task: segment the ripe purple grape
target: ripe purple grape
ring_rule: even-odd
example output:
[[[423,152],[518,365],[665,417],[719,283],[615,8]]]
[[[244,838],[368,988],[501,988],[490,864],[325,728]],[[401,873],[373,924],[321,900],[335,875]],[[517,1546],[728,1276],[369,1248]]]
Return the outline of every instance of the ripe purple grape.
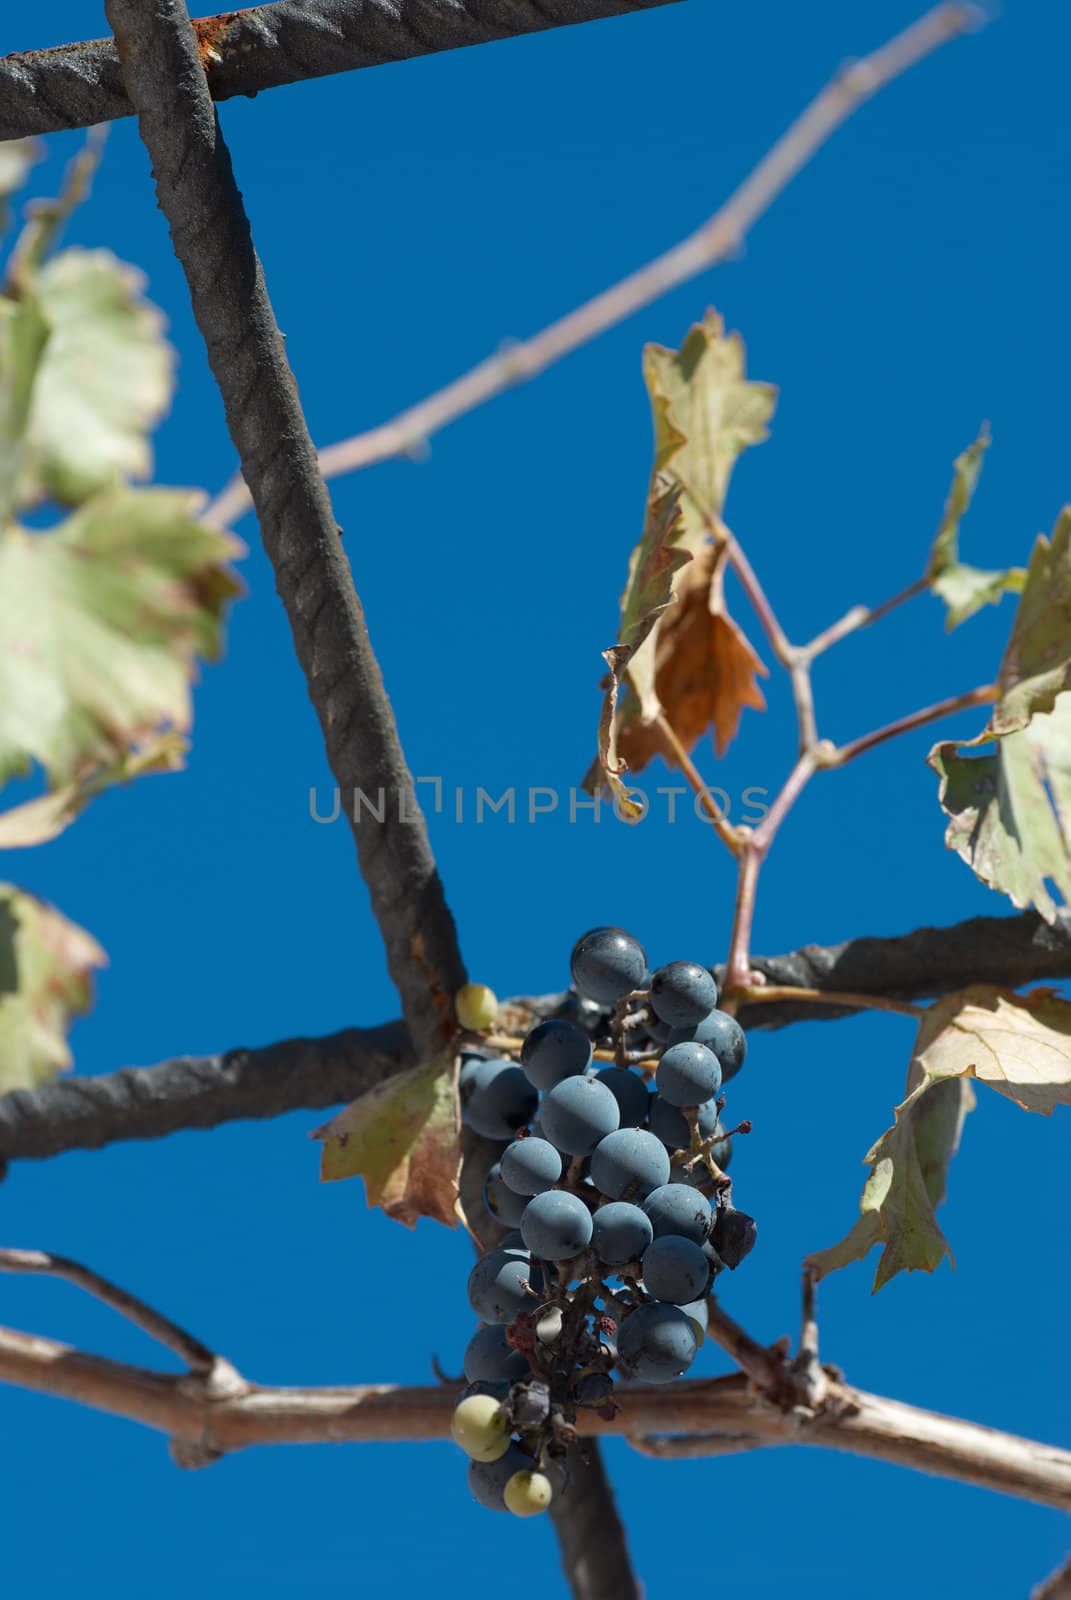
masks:
[[[530,1471],[534,1466],[533,1459],[514,1442],[498,1460],[491,1462],[470,1461],[468,1469],[468,1480],[470,1491],[481,1505],[491,1510],[505,1512],[504,1492],[507,1483],[514,1474],[521,1471]]]
[[[692,962],[676,961],[657,969],[650,979],[650,1005],[656,1016],[671,1027],[687,1027],[697,1023],[716,1007],[718,998],[717,986],[713,978],[706,969]]]
[[[471,1093],[462,1111],[463,1121],[476,1132],[487,1138],[503,1141],[512,1139],[518,1129],[527,1125],[537,1108],[539,1096],[520,1068],[509,1062],[487,1063],[496,1070],[473,1074]]]
[[[710,1265],[699,1244],[678,1235],[666,1235],[655,1238],[642,1257],[643,1285],[654,1299],[678,1305],[686,1304],[696,1299],[705,1292],[710,1278]]]
[[[721,1086],[721,1070],[716,1056],[705,1046],[692,1042],[685,1042],[667,1047],[661,1057],[656,1072],[656,1085],[659,1096],[678,1108],[697,1106],[716,1097]]]
[[[667,1183],[652,1192],[644,1202],[643,1209],[650,1221],[655,1239],[669,1235],[681,1236],[699,1244],[704,1243],[711,1233],[713,1218],[711,1207],[705,1196],[698,1191],[686,1185]]]
[[[562,1161],[559,1153],[550,1142],[540,1137],[530,1137],[511,1143],[503,1153],[500,1164],[503,1179],[517,1195],[531,1196],[544,1192],[560,1180],[562,1173]]]
[[[691,1131],[685,1114],[656,1093],[651,1100],[649,1114],[649,1127],[670,1151],[690,1148]],[[716,1102],[709,1101],[698,1107],[698,1126],[701,1137],[706,1138],[713,1134],[717,1121]]]
[[[596,1074],[597,1081],[604,1084],[614,1096],[618,1103],[621,1127],[637,1127],[646,1120],[651,1096],[644,1079],[630,1070],[610,1065]]]
[[[578,1255],[586,1249],[591,1240],[593,1228],[591,1214],[586,1204],[577,1196],[565,1190],[550,1190],[531,1199],[526,1207],[521,1223],[522,1238],[533,1255],[544,1260],[565,1260]]]
[[[688,1041],[701,1043],[714,1052],[721,1067],[723,1084],[735,1076],[744,1062],[747,1046],[745,1033],[735,1018],[716,1008],[692,1027],[681,1027],[670,1030],[667,1042],[671,1044]]]
[[[518,1227],[527,1202],[525,1197],[516,1193],[504,1180],[500,1162],[495,1162],[489,1170],[484,1187],[484,1202],[489,1213],[505,1227]]]
[[[692,1321],[674,1305],[654,1303],[637,1307],[622,1320],[618,1336],[618,1363],[626,1373],[647,1382],[664,1383],[682,1375],[695,1359],[697,1341]]]
[[[527,1376],[530,1370],[528,1361],[522,1352],[511,1347],[507,1341],[504,1325],[490,1324],[477,1329],[465,1350],[463,1368],[466,1379],[470,1382],[512,1383]]]
[[[538,1089],[548,1091],[565,1078],[585,1072],[591,1064],[592,1046],[588,1036],[570,1021],[557,1018],[540,1023],[528,1033],[521,1047],[521,1065],[529,1081]]]
[[[626,1128],[608,1134],[596,1147],[592,1154],[591,1175],[595,1187],[608,1199],[619,1200],[627,1195],[640,1201],[653,1190],[669,1180],[670,1162],[665,1147],[656,1136],[645,1130]]]
[[[623,1201],[615,1201],[598,1208],[593,1219],[592,1246],[599,1260],[608,1266],[621,1266],[638,1259],[653,1240],[653,1228],[650,1219],[637,1205]]]
[[[647,977],[647,960],[643,948],[633,936],[616,927],[601,927],[590,931],[579,939],[572,952],[571,969],[574,984],[581,994],[608,1006],[644,985]]]
[[[618,1128],[620,1115],[616,1099],[607,1087],[590,1076],[571,1076],[555,1085],[544,1097],[540,1109],[540,1120],[546,1138],[562,1152],[575,1156],[588,1155],[602,1138]]]
[[[536,1303],[526,1289],[533,1277],[533,1264],[529,1258],[503,1249],[494,1249],[480,1258],[471,1271],[468,1282],[469,1303],[476,1316],[485,1323],[511,1324],[519,1312]]]

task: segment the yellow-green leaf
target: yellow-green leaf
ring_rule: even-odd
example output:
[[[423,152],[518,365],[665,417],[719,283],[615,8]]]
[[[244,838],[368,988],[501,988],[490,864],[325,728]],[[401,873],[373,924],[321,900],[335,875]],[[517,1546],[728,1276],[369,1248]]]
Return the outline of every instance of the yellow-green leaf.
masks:
[[[774,386],[745,378],[745,349],[738,333],[725,334],[722,318],[710,309],[701,322],[691,328],[679,350],[649,343],[644,352],[644,373],[652,405],[655,433],[655,470],[678,480],[684,491],[682,506],[684,522],[680,537],[689,548],[707,532],[722,512],[733,465],[744,450],[768,438],[767,425],[775,407],[777,391]]]
[[[984,883],[1009,895],[1017,906],[1035,905],[1045,920],[1053,921],[1059,909],[1051,891],[1055,887],[1066,904],[1071,897],[1071,694],[1071,607],[1071,507],[1060,514],[1051,539],[1038,537],[999,673],[996,702],[986,727],[972,741],[941,741],[930,751],[929,762],[940,777],[939,801],[950,819],[945,838]],[[994,750],[981,756],[963,752],[992,741]]]
[[[189,744],[181,735],[169,732],[149,740],[144,747],[121,755],[110,765],[90,769],[77,781],[0,813],[0,849],[25,848],[51,841],[66,829],[81,813],[92,799],[111,787],[132,782],[136,777],[181,770]]]
[[[70,248],[50,258],[32,277],[32,288],[51,331],[37,373],[18,486],[19,503],[29,505],[49,496],[74,505],[120,478],[148,478],[152,463],[148,436],[168,406],[172,389],[174,356],[163,334],[164,320],[158,309],[142,297],[143,276],[107,251]]]
[[[380,1207],[390,1216],[413,1228],[419,1216],[429,1216],[449,1227],[456,1226],[460,1151],[455,1064],[453,1058],[423,1065],[389,1078],[358,1099],[312,1135],[324,1141],[320,1172],[324,1182],[363,1176],[368,1204]]]
[[[161,731],[185,731],[191,719],[190,687],[197,657],[212,659],[219,653],[224,605],[240,588],[226,561],[243,549],[237,540],[197,519],[198,496],[187,491],[116,489],[95,496],[58,527],[46,533],[31,533],[11,525],[0,531],[0,783],[39,762],[54,789],[80,783],[89,770],[112,767]]]
[[[806,1263],[820,1277],[863,1258],[876,1243],[884,1245],[873,1284],[874,1293],[901,1270],[935,1270],[951,1251],[936,1218],[936,1208],[945,1196],[948,1168],[958,1145],[964,1119],[975,1103],[970,1084],[957,1078],[936,1083],[926,1076],[895,1111],[896,1124],[879,1139],[864,1159],[872,1167],[860,1204],[861,1217],[841,1242],[808,1257]]]
[[[16,504],[16,485],[21,469],[34,385],[49,333],[49,325],[37,297],[30,291],[17,300],[0,295],[0,526]]]
[[[972,1080],[982,1081],[1026,1110],[1049,1116],[1056,1105],[1071,1105],[1071,1003],[1045,987],[1024,995],[980,984],[947,996],[928,1008],[921,1018],[909,1070],[907,1099],[895,1110],[896,1121],[865,1157],[872,1171],[863,1193],[860,1218],[842,1241],[809,1257],[807,1263],[820,1276],[863,1258],[876,1243],[884,1244],[874,1283],[875,1291],[901,1270],[934,1270],[951,1250],[936,1220],[936,1209],[945,1196],[949,1165],[959,1143],[964,1117],[975,1105]]]
[[[931,588],[948,606],[946,625],[950,631],[989,603],[995,604],[1008,592],[1021,592],[1026,579],[1025,569],[984,570],[959,561],[958,542],[960,523],[971,503],[982,467],[984,454],[990,442],[988,433],[984,428],[975,441],[955,461],[952,483],[931,553],[928,574]]]
[[[1071,1105],[1071,1003],[1047,987],[1023,995],[980,984],[944,997],[928,1009],[920,1026],[913,1066],[931,1081],[954,1078],[977,1078],[1028,1111],[1049,1116],[1057,1105]]]
[[[90,935],[43,902],[9,884],[0,884],[0,1092],[33,1087],[71,1066],[67,1035],[72,1016],[87,1011],[92,1001],[92,970],[105,964],[104,952]]]
[[[935,744],[927,760],[940,777],[939,800],[949,819],[945,836],[947,846],[956,851],[983,883],[1007,895],[1018,908],[1033,906],[1051,924],[1061,909],[1052,891],[1056,890],[1065,906],[1071,899],[1071,692],[1058,696],[1051,711],[1035,716],[1025,727],[996,740],[989,754],[966,753],[952,741]]]

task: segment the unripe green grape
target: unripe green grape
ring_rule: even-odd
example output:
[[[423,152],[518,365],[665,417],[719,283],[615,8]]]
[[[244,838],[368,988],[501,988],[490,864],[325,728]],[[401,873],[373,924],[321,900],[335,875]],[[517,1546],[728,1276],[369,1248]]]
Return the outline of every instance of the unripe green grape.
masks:
[[[451,1434],[454,1440],[473,1460],[487,1463],[496,1461],[505,1454],[511,1442],[507,1428],[505,1416],[497,1400],[492,1395],[476,1394],[461,1401],[454,1412],[451,1424]]]
[[[506,1507],[513,1514],[522,1517],[536,1516],[548,1508],[552,1498],[552,1486],[548,1477],[540,1471],[523,1470],[514,1473],[505,1485],[504,1496]]]
[[[498,1002],[494,993],[487,985],[468,983],[456,992],[454,1003],[455,1013],[461,1027],[470,1031],[489,1031],[497,1020]]]

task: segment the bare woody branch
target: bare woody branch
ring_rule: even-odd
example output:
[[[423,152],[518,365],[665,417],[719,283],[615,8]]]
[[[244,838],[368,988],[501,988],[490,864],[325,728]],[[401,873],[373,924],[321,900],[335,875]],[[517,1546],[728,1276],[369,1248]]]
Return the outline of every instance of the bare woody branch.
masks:
[[[433,7],[414,0],[283,0],[196,19],[194,25],[211,95],[215,100],[254,95],[272,87],[563,26],[640,12],[673,0],[460,0]],[[98,39],[51,49],[25,51],[0,58],[0,141],[87,126],[131,115],[133,109],[123,81],[113,40]]]
[[[1030,1600],[1071,1600],[1071,1556],[1067,1561],[1031,1592]]]
[[[790,1444],[828,1448],[890,1462],[1066,1510],[1071,1509],[1071,1452],[861,1391],[842,1383],[831,1383],[826,1406],[813,1418],[774,1408],[758,1394],[743,1375],[704,1380],[683,1380],[667,1386],[621,1386],[621,1412],[609,1423],[583,1412],[579,1424],[582,1435],[627,1435],[644,1440],[646,1451],[664,1456]],[[0,1329],[0,1381],[71,1400],[155,1428],[175,1440],[196,1442],[204,1460],[253,1445],[439,1439],[447,1437],[457,1392],[449,1385],[407,1388],[388,1385],[303,1389],[250,1386],[217,1398],[189,1380],[81,1353],[51,1339]]]
[[[106,11],[117,37],[122,72],[152,163],[158,198],[189,286],[195,316],[224,405],[229,428],[253,496],[265,549],[271,561],[336,781],[347,798],[358,788],[385,795],[384,820],[352,820],[357,852],[411,1037],[422,1056],[440,1049],[450,1027],[450,997],[465,978],[457,941],[384,686],[284,350],[200,61],[198,43],[181,0],[108,0]]]
[[[128,1068],[98,1076],[70,1078],[0,1096],[0,1160],[47,1158],[74,1149],[94,1149],[118,1141],[156,1138],[185,1129],[214,1127],[231,1121],[269,1118],[299,1109],[320,1109],[353,1099],[414,1060],[404,1024],[393,1022],[374,1028],[344,1030],[326,1037],[289,1039],[257,1049],[241,1048],[210,1056],[182,1057],[147,1068]],[[862,937],[834,946],[812,946],[778,957],[752,959],[770,986],[854,993],[895,1002],[929,998],[977,982],[1016,988],[1034,981],[1071,978],[1071,928],[1066,920],[1050,927],[1032,912],[1013,917],[975,918],[950,927],[921,929],[893,938]],[[855,1013],[852,1006],[769,1001],[742,1006],[739,1017],[747,1029],[775,1028],[802,1021],[831,1020]],[[565,997],[556,994],[525,1002],[539,1015],[551,1014]]]
[[[513,386],[526,381],[691,278],[738,252],[751,227],[842,123],[877,92],[948,41],[976,25],[982,13],[973,5],[947,2],[936,7],[869,56],[843,68],[796,119],[724,205],[695,232],[657,258],[527,340],[509,345],[441,390],[370,431],[322,449],[320,464],[326,477],[335,477],[417,449],[434,433]],[[240,476],[229,483],[210,510],[219,521],[231,521],[250,505],[249,496]]]

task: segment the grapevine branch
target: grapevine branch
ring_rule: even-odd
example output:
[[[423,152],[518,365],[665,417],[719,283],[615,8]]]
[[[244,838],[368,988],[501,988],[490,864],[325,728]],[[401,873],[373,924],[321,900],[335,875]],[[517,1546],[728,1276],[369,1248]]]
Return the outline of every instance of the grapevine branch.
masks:
[[[407,0],[282,0],[196,19],[193,23],[212,99],[251,96],[277,86],[568,25],[639,12],[673,0],[459,0],[433,7]],[[21,52],[0,58],[0,141],[102,123],[131,115],[133,108],[122,78],[114,40],[99,39],[48,49]]]
[[[414,454],[434,433],[517,384],[525,382],[681,284],[738,252],[753,225],[828,139],[864,102],[935,50],[977,24],[982,14],[973,4],[945,3],[936,7],[869,56],[843,68],[795,120],[723,206],[696,231],[664,253],[527,340],[509,344],[442,389],[377,427],[320,450],[320,466],[326,478],[337,477],[394,457]],[[250,506],[249,492],[237,475],[210,507],[211,517],[229,523]]]
[[[415,1060],[404,1025],[399,1020],[376,1028],[350,1029],[325,1037],[284,1040],[258,1049],[241,1048],[210,1056],[177,1058],[149,1068],[126,1068],[107,1074],[62,1080],[0,1096],[0,1160],[48,1158],[74,1149],[94,1149],[118,1141],[155,1138],[186,1129],[208,1128],[238,1120],[268,1118],[303,1109],[319,1109],[355,1098]],[[834,1020],[866,1007],[902,1006],[979,982],[1014,988],[1037,981],[1071,978],[1071,922],[1062,919],[1050,927],[1034,911],[1015,916],[972,919],[952,926],[919,929],[894,938],[861,937],[833,946],[811,946],[773,958],[751,957],[767,985],[741,1004],[738,1017],[747,1030],[776,1028],[801,1021]],[[521,1002],[538,1014],[551,1014],[562,1002],[561,994]]]
[[[831,1378],[820,1410],[775,1404],[767,1384],[757,1385],[741,1374],[707,1380],[683,1380],[670,1385],[621,1385],[616,1393],[622,1408],[611,1421],[583,1411],[577,1421],[582,1436],[626,1435],[642,1441],[648,1454],[719,1454],[731,1449],[791,1444],[825,1447],[883,1460],[1067,1510],[1071,1509],[1071,1452],[871,1394]],[[376,1385],[329,1388],[277,1388],[254,1385],[236,1375],[219,1391],[205,1383],[91,1355],[45,1337],[0,1328],[0,1382],[60,1397],[138,1422],[168,1435],[180,1465],[204,1465],[227,1453],[256,1445],[441,1439],[447,1436],[458,1392],[451,1384],[423,1387]],[[588,1545],[573,1552],[581,1565],[592,1556]],[[766,1352],[779,1380],[781,1369]]]
[[[358,857],[411,1036],[423,1055],[441,1048],[450,1027],[450,997],[465,979],[460,951],[391,709],[315,454],[201,65],[198,43],[181,0],[107,0],[106,12],[116,34],[122,75],[152,162],[158,198],[187,280],[194,312],[225,407],[227,422],[256,505],[260,529],[325,741],[329,764],[343,794],[381,789],[390,797],[382,822],[350,813]]]

